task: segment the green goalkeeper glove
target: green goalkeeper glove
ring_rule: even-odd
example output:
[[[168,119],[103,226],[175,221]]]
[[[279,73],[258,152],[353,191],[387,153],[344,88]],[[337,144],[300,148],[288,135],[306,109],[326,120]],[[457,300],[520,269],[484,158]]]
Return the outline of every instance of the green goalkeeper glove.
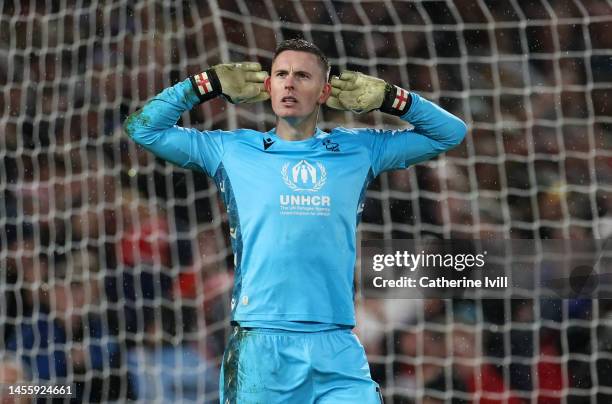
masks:
[[[366,75],[359,72],[347,71],[343,71],[339,77],[333,76],[330,83],[332,87],[331,94],[326,103],[326,105],[332,108],[342,110],[349,110],[356,113],[361,113],[368,112],[377,109],[390,114],[401,116],[407,111],[411,104],[411,97],[408,91],[394,85],[392,85],[381,79]]]
[[[207,101],[222,94],[228,101],[235,104],[242,103],[252,103],[266,100],[270,98],[264,86],[264,81],[268,76],[268,72],[262,71],[260,63],[250,62],[242,63],[219,64],[199,74],[195,75],[190,78],[193,87],[199,97],[201,102]]]

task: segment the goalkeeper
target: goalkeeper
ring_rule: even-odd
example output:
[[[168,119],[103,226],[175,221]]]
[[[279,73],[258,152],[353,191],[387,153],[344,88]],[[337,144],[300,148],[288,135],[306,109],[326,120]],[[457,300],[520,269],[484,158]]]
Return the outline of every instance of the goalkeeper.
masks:
[[[356,232],[369,182],[386,170],[402,169],[451,149],[462,141],[467,128],[461,120],[414,93],[362,73],[346,71],[328,81],[329,67],[327,59],[315,45],[303,40],[288,40],[280,43],[275,51],[270,76],[256,63],[220,64],[164,90],[126,120],[124,130],[135,141],[159,157],[185,168],[202,171],[215,180],[227,208],[235,266],[235,282],[231,303],[233,332],[225,352],[222,366],[220,392],[222,403],[378,403],[381,399],[379,387],[371,378],[364,349],[351,331],[355,324],[353,279],[356,254]],[[175,126],[181,114],[197,105],[221,95],[234,104],[270,100],[277,119],[275,128],[265,133],[250,129],[203,131]],[[332,108],[362,113],[378,110],[398,116],[415,126],[413,130],[384,130],[335,128],[328,134],[317,127],[318,112],[322,103]]]

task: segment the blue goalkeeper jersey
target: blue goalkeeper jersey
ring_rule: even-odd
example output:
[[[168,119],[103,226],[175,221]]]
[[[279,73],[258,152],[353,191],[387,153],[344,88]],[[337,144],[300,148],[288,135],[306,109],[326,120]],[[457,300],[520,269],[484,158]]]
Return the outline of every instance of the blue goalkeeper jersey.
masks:
[[[462,121],[434,104],[412,93],[412,105],[401,118],[414,126],[413,130],[389,130],[336,128],[329,133],[317,129],[313,137],[299,141],[285,141],[273,130],[264,133],[250,129],[203,131],[176,126],[181,114],[198,104],[199,100],[190,82],[186,80],[166,89],[129,117],[124,126],[127,134],[135,141],[158,156],[179,166],[204,172],[215,180],[227,208],[235,266],[235,281],[232,299],[232,317],[234,321],[273,328],[289,322],[308,322],[347,326],[355,325],[353,281],[356,253],[356,232],[369,182],[384,171],[404,168],[447,151],[461,142],[467,128]]]

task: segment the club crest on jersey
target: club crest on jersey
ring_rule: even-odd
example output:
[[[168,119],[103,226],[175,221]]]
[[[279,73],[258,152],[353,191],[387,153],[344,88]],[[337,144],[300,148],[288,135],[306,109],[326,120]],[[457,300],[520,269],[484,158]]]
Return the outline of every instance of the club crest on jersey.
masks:
[[[319,162],[312,164],[306,160],[302,160],[293,166],[289,163],[285,163],[281,169],[281,173],[283,180],[288,187],[294,191],[304,191],[317,192],[325,185],[327,178],[327,173],[325,167]]]
[[[340,151],[339,146],[339,144],[330,140],[331,139],[326,139],[321,143],[325,146],[326,150],[334,152],[338,152]]]

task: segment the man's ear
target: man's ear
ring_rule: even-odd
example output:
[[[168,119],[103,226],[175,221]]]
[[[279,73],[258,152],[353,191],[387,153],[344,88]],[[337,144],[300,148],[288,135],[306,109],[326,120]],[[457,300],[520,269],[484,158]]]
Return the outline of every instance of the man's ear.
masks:
[[[331,94],[331,84],[327,82],[326,82],[321,92],[321,94],[318,100],[318,103],[321,105],[325,103]]]
[[[265,80],[264,83],[265,90],[269,93],[270,93],[271,89],[271,79],[269,75]]]

